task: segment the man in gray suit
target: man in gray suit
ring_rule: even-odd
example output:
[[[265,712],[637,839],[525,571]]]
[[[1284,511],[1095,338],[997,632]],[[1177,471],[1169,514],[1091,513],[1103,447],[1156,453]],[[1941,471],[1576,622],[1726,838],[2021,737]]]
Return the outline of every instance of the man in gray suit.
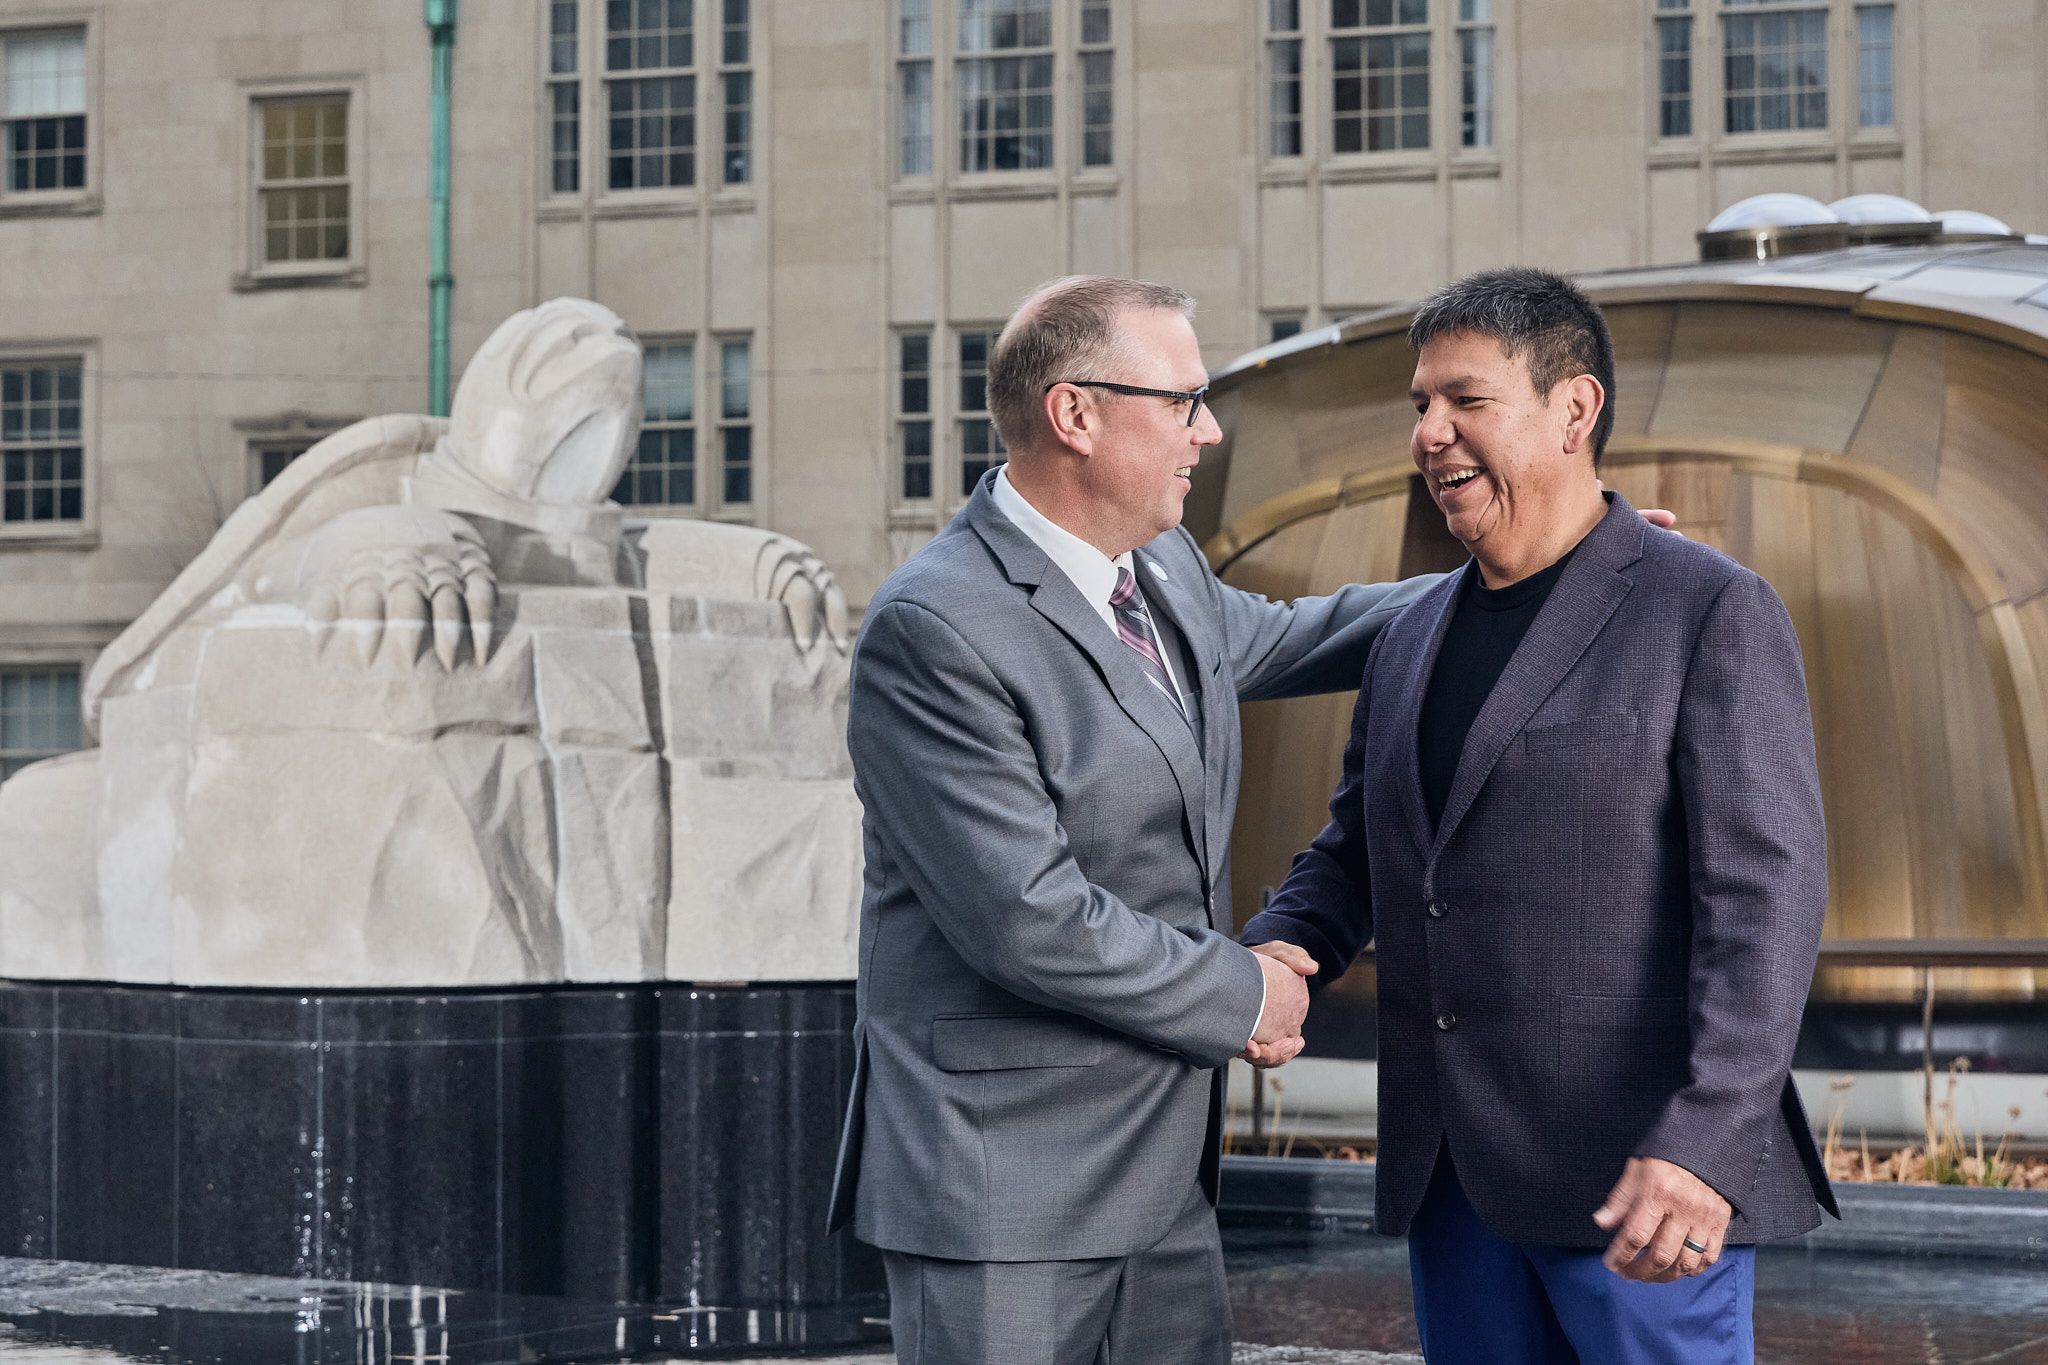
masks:
[[[1009,453],[947,529],[884,584],[867,611],[853,667],[848,733],[866,822],[856,1067],[832,1217],[886,1252],[896,1346],[903,1365],[1224,1364],[1230,1357],[1230,1317],[1214,1213],[1225,1062],[1279,1063],[1296,1052],[1312,960],[1288,944],[1250,952],[1233,941],[1228,848],[1239,776],[1238,702],[1353,687],[1375,632],[1428,584],[1347,587],[1328,597],[1278,604],[1219,584],[1179,520],[1192,469],[1220,432],[1201,402],[1206,377],[1184,293],[1141,282],[1080,276],[1044,286],[1009,321],[989,358],[988,405]]]
[[[1713,549],[1647,527],[1619,495],[1603,494],[1594,469],[1612,422],[1613,353],[1599,310],[1561,277],[1511,268],[1451,285],[1416,313],[1413,456],[1453,533],[1475,556],[1381,633],[1366,670],[1329,822],[1243,940],[1300,945],[1331,980],[1376,941],[1380,1021],[1378,1230],[1408,1236],[1418,1327],[1431,1365],[1748,1365],[1754,1243],[1805,1233],[1836,1207],[1788,1071],[1826,907],[1826,843],[1800,648],[1784,607],[1764,580]]]

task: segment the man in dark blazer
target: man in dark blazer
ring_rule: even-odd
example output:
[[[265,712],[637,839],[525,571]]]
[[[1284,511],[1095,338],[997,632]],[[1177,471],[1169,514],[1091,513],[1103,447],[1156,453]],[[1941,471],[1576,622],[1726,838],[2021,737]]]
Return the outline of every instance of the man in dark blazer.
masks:
[[[1321,965],[1317,984],[1340,976],[1367,943],[1376,943],[1380,1031],[1377,1226],[1408,1237],[1418,1324],[1431,1365],[1750,1361],[1754,1243],[1805,1233],[1834,1202],[1788,1071],[1826,907],[1826,840],[1799,645],[1782,603],[1763,580],[1713,549],[1647,526],[1594,472],[1612,420],[1613,350],[1597,308],[1561,277],[1519,268],[1476,275],[1442,290],[1416,314],[1413,455],[1452,532],[1474,555],[1381,633],[1366,668],[1329,822],[1242,941],[1298,944]]]
[[[987,400],[1011,460],[982,478],[962,514],[885,584],[870,604],[854,658],[848,728],[866,840],[855,1075],[831,1217],[886,1253],[896,1350],[903,1365],[1094,1365],[1227,1365],[1231,1318],[1214,1215],[1225,1062],[1237,1054],[1266,1065],[1294,1055],[1314,962],[1289,944],[1248,952],[1231,937],[1229,841],[1239,776],[1238,701],[1350,688],[1376,632],[1434,579],[1278,603],[1221,585],[1179,522],[1190,471],[1220,432],[1201,401],[1206,378],[1185,295],[1154,284],[1084,277],[1045,286],[1008,323],[989,360]]]

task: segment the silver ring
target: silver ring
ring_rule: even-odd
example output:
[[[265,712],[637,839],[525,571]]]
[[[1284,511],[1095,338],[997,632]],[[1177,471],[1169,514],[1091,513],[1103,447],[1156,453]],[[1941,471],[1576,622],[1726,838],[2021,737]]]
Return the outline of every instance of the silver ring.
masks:
[[[1687,1237],[1683,1242],[1684,1247],[1696,1253],[1704,1255],[1708,1251],[1707,1247],[1696,1242]]]

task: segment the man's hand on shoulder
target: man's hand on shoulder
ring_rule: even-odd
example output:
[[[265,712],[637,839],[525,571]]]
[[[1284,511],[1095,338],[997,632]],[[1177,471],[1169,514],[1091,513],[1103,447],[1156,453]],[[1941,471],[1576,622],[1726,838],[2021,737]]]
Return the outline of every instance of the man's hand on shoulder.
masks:
[[[1650,1283],[1664,1283],[1699,1274],[1718,1261],[1732,1210],[1725,1198],[1686,1168],[1658,1158],[1629,1158],[1622,1176],[1593,1218],[1601,1230],[1616,1230],[1603,1262],[1623,1278]]]
[[[1317,972],[1319,966],[1305,950],[1294,944],[1274,941],[1251,947],[1265,976],[1265,1005],[1252,1038],[1240,1057],[1260,1069],[1281,1066],[1299,1053],[1304,1043],[1300,1031],[1309,1001],[1306,980]]]

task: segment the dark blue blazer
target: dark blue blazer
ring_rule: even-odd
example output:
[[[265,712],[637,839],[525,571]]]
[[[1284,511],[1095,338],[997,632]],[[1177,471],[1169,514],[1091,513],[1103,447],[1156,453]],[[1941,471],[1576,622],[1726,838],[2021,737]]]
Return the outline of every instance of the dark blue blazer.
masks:
[[[1648,526],[1621,496],[1609,494],[1610,510],[1580,546],[1472,726],[1439,828],[1429,827],[1416,755],[1420,706],[1462,579],[1453,574],[1388,625],[1369,656],[1328,824],[1242,939],[1300,943],[1325,967],[1315,986],[1340,976],[1367,943],[1376,942],[1379,1027],[1379,1230],[1405,1233],[1445,1139],[1472,1204],[1507,1239],[1581,1247],[1607,1243],[1591,1217],[1631,1156],[1667,1158],[1700,1176],[1732,1204],[1731,1244],[1783,1238],[1812,1229],[1835,1204],[1788,1070],[1823,927],[1828,855],[1799,642],[1780,599],[1762,579],[1714,549]]]

